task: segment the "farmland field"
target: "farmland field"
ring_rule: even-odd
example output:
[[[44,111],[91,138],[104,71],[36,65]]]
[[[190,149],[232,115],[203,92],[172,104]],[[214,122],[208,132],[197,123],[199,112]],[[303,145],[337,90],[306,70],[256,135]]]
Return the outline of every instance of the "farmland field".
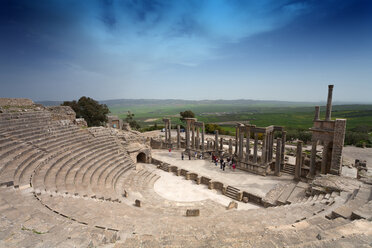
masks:
[[[135,120],[143,127],[150,126],[155,124],[162,125],[162,117],[171,118],[173,124],[182,124],[179,119],[179,112],[187,110],[193,111],[198,119],[206,123],[215,123],[227,130],[234,131],[233,126],[235,122],[244,121],[248,121],[253,124],[259,126],[279,125],[288,128],[301,128],[306,129],[311,127],[314,114],[314,107],[317,103],[295,103],[283,102],[259,101],[245,102],[236,101],[231,102],[227,101],[217,102],[194,102],[190,103],[176,102],[167,103],[161,102],[167,100],[159,100],[159,103],[153,103],[145,104],[141,103],[135,104],[112,104],[108,103],[111,113],[115,114],[124,119],[128,110],[135,114]],[[351,129],[359,126],[372,126],[372,104],[349,104],[347,105],[334,105],[332,111],[332,118],[347,118],[347,129]],[[324,118],[325,107],[321,106],[321,118]]]

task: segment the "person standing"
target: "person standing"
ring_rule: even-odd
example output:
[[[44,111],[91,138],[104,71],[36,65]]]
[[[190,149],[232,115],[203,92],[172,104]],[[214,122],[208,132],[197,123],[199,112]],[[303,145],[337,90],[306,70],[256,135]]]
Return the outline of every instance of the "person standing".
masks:
[[[222,157],[220,160],[220,169],[223,169],[223,165],[224,161]]]

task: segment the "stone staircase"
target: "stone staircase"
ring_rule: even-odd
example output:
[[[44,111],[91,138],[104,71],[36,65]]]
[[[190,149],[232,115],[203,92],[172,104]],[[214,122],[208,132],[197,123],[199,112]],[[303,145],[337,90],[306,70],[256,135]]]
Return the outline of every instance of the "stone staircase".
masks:
[[[285,164],[283,168],[281,170],[282,173],[291,174],[289,175],[294,175],[295,171],[295,166],[291,164],[287,164],[289,163]]]
[[[354,191],[354,193],[350,197],[346,203],[332,211],[332,212],[328,217],[332,219],[340,217],[347,219],[363,219],[372,220],[372,187],[366,184],[362,184],[360,188]]]
[[[226,190],[226,191],[225,195],[235,200],[239,201],[239,192],[240,190],[234,187],[230,186],[228,186]]]

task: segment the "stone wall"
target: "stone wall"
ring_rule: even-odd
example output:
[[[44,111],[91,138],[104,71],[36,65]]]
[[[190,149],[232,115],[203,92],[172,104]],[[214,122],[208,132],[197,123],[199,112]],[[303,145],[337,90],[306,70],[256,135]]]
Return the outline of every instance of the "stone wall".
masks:
[[[72,122],[70,123],[75,123],[76,115],[72,108],[68,106],[50,106],[52,107],[47,107],[47,110],[51,112],[52,116],[52,120],[69,120]]]
[[[31,99],[21,98],[0,98],[0,106],[33,106],[34,104],[34,103]]]

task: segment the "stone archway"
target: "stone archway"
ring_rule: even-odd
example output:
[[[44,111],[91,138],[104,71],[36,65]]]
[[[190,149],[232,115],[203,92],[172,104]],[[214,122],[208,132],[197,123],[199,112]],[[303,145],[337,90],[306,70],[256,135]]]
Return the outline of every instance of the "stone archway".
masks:
[[[147,157],[145,153],[141,152],[137,155],[136,160],[136,162],[139,163],[147,163]]]

